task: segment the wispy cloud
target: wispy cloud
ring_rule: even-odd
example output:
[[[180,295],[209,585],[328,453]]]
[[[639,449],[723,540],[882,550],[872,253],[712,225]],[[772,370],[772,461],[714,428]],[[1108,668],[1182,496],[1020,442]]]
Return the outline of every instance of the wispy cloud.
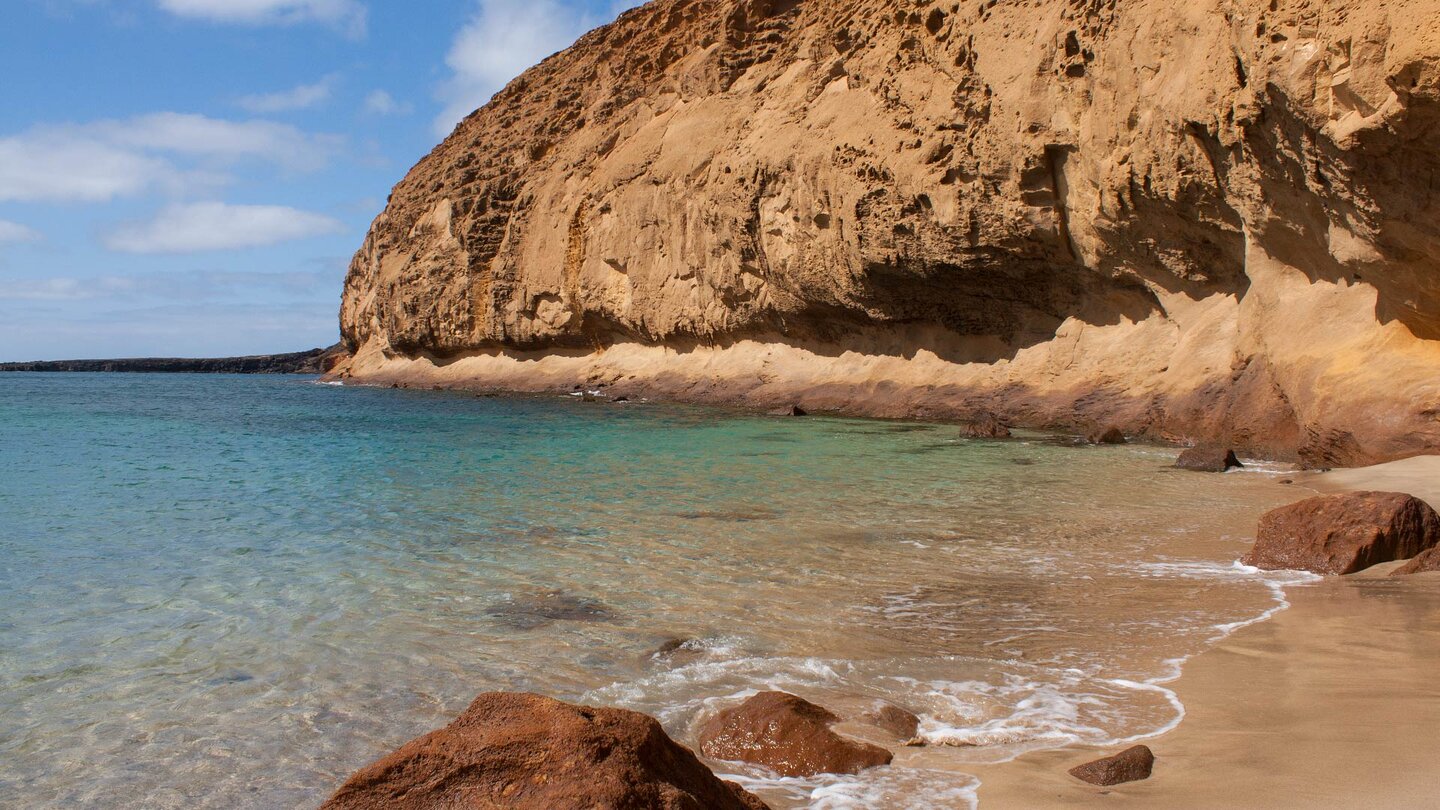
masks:
[[[216,23],[258,26],[267,25],[291,25],[310,22],[327,24],[353,37],[362,37],[366,32],[367,8],[356,0],[157,0],[157,5],[163,10],[180,17]]]
[[[40,241],[42,237],[40,233],[24,225],[6,220],[0,220],[0,245]]]
[[[237,104],[244,109],[257,114],[268,114],[312,108],[328,100],[338,79],[337,75],[331,74],[312,84],[303,84],[288,90],[269,94],[257,94],[244,96],[237,100]]]
[[[157,189],[179,191],[214,187],[227,181],[223,168],[237,160],[260,160],[297,172],[321,169],[343,141],[337,136],[307,134],[292,126],[263,120],[233,121],[192,114],[163,112],[126,119],[106,120],[76,125],[42,125],[10,137],[0,137],[0,201],[104,201]],[[175,159],[188,158],[192,165],[182,166]]]
[[[388,91],[377,89],[368,94],[364,102],[364,111],[370,114],[383,116],[398,115],[407,115],[413,110],[412,105],[407,102],[397,101]]]
[[[129,276],[112,275],[92,276],[73,276],[14,280],[0,287],[0,301],[51,301],[55,302],[96,300],[113,301],[122,300],[197,301],[203,300],[232,301],[239,297],[278,292],[288,298],[319,295],[329,299],[336,289],[337,273],[321,271],[267,272],[194,271],[153,273]]]
[[[579,5],[558,0],[478,0],[474,14],[457,35],[446,57],[452,75],[440,88],[438,98],[446,105],[433,124],[438,135],[448,134],[459,121],[486,102],[509,81],[547,56],[567,47],[584,32],[606,21]],[[611,16],[641,3],[636,0],[622,0],[611,7]]]
[[[283,206],[251,205],[233,205],[217,202],[169,205],[150,221],[124,226],[107,235],[103,241],[109,249],[121,252],[146,254],[199,252],[267,246],[294,240],[342,232],[345,225],[330,217]]]

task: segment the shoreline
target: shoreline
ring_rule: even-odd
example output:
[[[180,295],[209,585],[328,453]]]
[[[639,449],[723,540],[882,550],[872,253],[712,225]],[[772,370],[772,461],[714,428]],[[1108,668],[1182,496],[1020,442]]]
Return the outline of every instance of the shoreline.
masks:
[[[1433,728],[1440,722],[1440,690],[1433,686],[1440,652],[1440,573],[1388,578],[1398,562],[1379,565],[1354,575],[1285,586],[1286,607],[1236,630],[1184,663],[1180,676],[1169,684],[1185,708],[1176,727],[1142,740],[1158,758],[1151,779],[1104,788],[1087,786],[1066,775],[1067,768],[1118,750],[1075,746],[1025,754],[1005,764],[975,767],[981,808],[1093,806],[1098,800],[1117,806],[1183,808],[1304,808],[1320,806],[1431,807],[1440,791],[1440,775],[1429,768],[1434,758]],[[1440,500],[1440,457],[1430,455],[1371,467],[1298,475],[1295,486],[1325,492],[1373,489],[1408,491],[1433,504]]]

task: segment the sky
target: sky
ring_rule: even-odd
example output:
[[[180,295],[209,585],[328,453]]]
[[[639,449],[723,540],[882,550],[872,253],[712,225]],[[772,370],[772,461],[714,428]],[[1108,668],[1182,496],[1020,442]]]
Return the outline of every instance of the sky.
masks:
[[[0,186],[0,361],[155,356],[201,357],[288,352],[329,345],[338,340],[337,311],[346,266],[393,185],[464,117],[526,68],[639,1],[631,0],[3,0],[0,21]]]

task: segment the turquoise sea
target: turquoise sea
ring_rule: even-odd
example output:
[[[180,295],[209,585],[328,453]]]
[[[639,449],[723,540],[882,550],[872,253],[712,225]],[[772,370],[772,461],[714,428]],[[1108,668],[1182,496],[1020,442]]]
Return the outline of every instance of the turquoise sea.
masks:
[[[1231,628],[1277,608],[1285,579],[1236,566],[1260,511],[1288,499],[1266,470],[1207,476],[1168,469],[1175,451],[1150,446],[1082,447],[1038,434],[1007,442],[963,440],[954,426],[831,418],[778,419],[701,407],[327,386],[308,378],[204,375],[0,374],[0,807],[313,808],[352,770],[459,713],[481,690],[522,690],[652,712],[684,743],[697,716],[756,689],[784,688],[854,717],[883,697],[921,713],[926,748],[899,748],[895,765],[854,777],[796,781],[714,762],[779,807],[971,807],[976,789],[965,765],[1076,742],[1103,743],[1150,734],[1173,725],[1184,711],[1168,686],[1182,662]],[[669,639],[688,639],[673,656],[650,654]]]

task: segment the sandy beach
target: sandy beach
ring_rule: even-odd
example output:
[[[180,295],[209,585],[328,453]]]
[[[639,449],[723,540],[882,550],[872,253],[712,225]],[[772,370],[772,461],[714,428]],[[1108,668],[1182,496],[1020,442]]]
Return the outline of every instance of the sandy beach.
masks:
[[[1066,750],[1035,753],[1012,763],[979,769],[981,806],[991,808],[1107,806],[1185,808],[1311,808],[1316,807],[1431,808],[1440,800],[1440,773],[1432,767],[1440,747],[1433,730],[1440,724],[1440,686],[1433,675],[1440,667],[1440,574],[1390,578],[1391,562],[1358,574],[1287,588],[1290,607],[1269,620],[1242,628],[1185,665],[1182,677],[1172,684],[1187,711],[1177,729],[1146,741],[1158,758],[1151,780],[1107,788],[1091,788],[1067,776],[1066,769],[1111,751]],[[1367,468],[1297,476],[1296,485],[1324,492],[1372,489],[1406,491],[1440,505],[1440,458],[1429,455]]]

